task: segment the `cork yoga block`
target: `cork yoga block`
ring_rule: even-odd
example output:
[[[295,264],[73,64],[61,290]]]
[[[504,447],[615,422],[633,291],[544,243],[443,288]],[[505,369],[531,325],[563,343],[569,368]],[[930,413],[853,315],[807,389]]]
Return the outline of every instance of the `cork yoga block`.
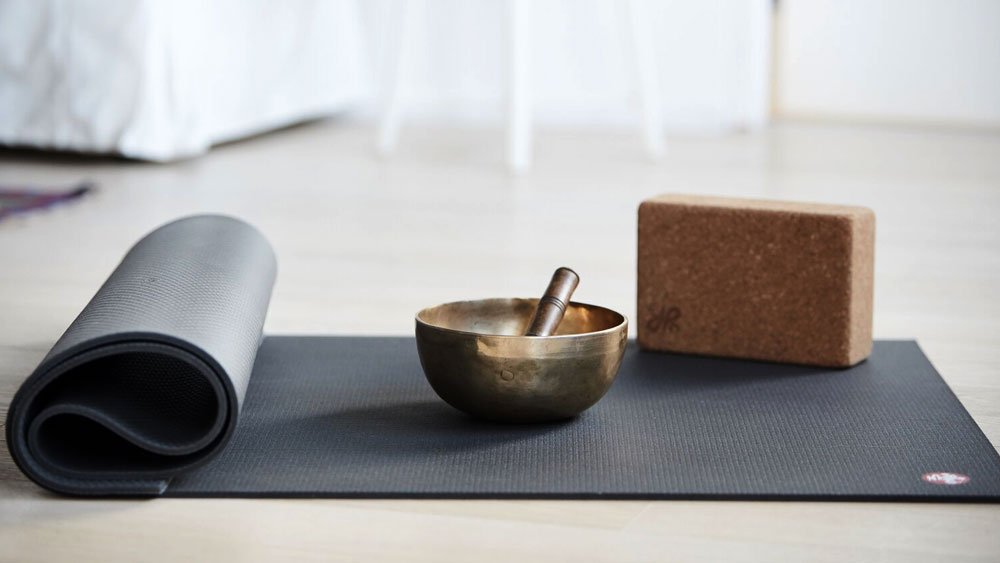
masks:
[[[663,195],[640,203],[638,225],[638,342],[643,349],[845,368],[861,361],[871,353],[874,243],[874,213],[862,207],[677,195]]]

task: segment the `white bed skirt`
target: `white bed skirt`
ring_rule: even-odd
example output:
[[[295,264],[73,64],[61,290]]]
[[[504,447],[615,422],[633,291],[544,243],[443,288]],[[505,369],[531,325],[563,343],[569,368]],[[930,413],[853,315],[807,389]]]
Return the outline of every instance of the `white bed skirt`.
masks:
[[[164,161],[201,154],[215,143],[231,140],[311,118],[342,112],[361,100],[366,87],[359,16],[354,0],[43,0],[0,0],[0,144],[15,146],[118,154],[137,159]]]

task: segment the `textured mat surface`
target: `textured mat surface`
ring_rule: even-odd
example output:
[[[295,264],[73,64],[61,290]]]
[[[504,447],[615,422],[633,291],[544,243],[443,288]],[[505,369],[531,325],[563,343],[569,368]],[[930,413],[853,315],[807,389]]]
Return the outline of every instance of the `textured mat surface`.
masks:
[[[913,342],[878,342],[869,360],[846,371],[641,352],[631,346],[609,395],[575,420],[545,425],[501,425],[476,421],[451,409],[436,397],[422,375],[413,337],[260,337],[276,269],[274,255],[265,239],[249,225],[225,216],[198,216],[167,224],[139,241],[13,398],[5,433],[12,458],[27,476],[50,490],[76,495],[205,496],[651,498],[774,498],[995,501],[1000,498],[1000,457]]]
[[[573,421],[543,425],[505,425],[475,421],[438,400],[422,376],[412,337],[267,337],[261,348],[238,429],[230,445],[211,463],[175,479],[165,493],[172,496],[460,497],[617,498],[802,498],[844,500],[1000,500],[1000,458],[914,342],[877,342],[871,359],[847,371],[641,352],[631,343],[615,385],[602,401]],[[922,476],[937,473],[962,474],[969,480],[957,486],[928,482]]]

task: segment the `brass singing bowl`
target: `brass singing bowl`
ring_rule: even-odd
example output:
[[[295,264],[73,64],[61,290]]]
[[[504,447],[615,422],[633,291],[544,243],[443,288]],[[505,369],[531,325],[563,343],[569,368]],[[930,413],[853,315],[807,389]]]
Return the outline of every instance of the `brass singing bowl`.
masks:
[[[477,417],[501,422],[539,422],[565,419],[579,414],[597,402],[612,385],[622,360],[627,341],[627,320],[623,315],[602,307],[572,302],[566,307],[565,316],[553,336],[523,336],[539,300],[514,298],[453,302],[421,310],[416,317],[416,341],[421,364],[428,381],[436,393],[451,406]]]

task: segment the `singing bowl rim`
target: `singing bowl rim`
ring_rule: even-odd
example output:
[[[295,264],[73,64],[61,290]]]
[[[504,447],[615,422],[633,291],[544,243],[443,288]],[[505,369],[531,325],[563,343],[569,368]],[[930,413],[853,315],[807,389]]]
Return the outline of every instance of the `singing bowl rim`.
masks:
[[[566,307],[577,307],[608,312],[618,317],[619,321],[612,326],[601,330],[567,334],[543,336],[508,335],[460,330],[428,322],[421,317],[433,310],[447,307],[478,303],[495,302],[504,302],[511,303],[516,301],[537,302],[539,298],[521,298],[492,298],[452,301],[425,308],[419,311],[415,316],[416,325],[431,329],[459,335],[475,337],[507,340],[530,339],[534,341],[548,340],[549,341],[579,339],[585,337],[608,335],[618,332],[628,325],[628,318],[623,314],[612,309],[597,305],[572,301]]]

